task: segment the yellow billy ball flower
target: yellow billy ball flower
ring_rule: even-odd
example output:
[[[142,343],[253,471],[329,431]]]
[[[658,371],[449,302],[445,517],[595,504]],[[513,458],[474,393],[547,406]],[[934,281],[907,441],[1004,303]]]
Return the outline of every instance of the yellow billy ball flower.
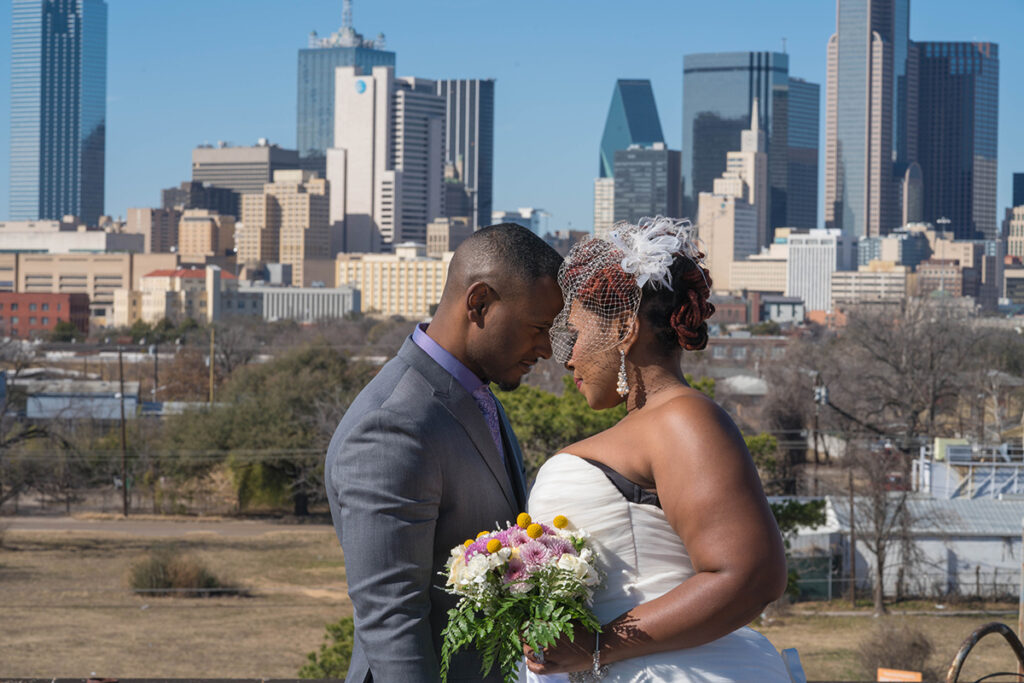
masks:
[[[532,519],[528,513],[522,512],[517,517],[517,525],[522,528],[526,529],[531,523]]]
[[[543,529],[540,524],[532,523],[527,528],[527,534],[531,539],[536,539],[543,535]]]
[[[487,531],[482,531],[478,533],[476,537],[478,539],[489,534],[489,532]]]
[[[471,539],[467,539],[464,543],[464,547],[468,548],[473,545],[473,540]]]
[[[559,529],[563,529],[567,527],[569,523],[568,519],[564,515],[559,515],[553,518],[553,526]]]
[[[495,553],[499,551],[502,547],[501,541],[497,539],[491,539],[486,546],[488,553]]]

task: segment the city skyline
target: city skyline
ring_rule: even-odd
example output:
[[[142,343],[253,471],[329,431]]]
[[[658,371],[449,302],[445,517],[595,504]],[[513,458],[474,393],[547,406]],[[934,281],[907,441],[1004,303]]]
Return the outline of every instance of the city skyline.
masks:
[[[626,12],[607,1],[583,13],[578,6],[519,5],[514,9],[459,0],[428,7],[402,0],[355,4],[354,27],[367,35],[386,33],[388,50],[396,52],[401,73],[427,78],[496,78],[494,209],[526,205],[545,206],[553,215],[552,228],[590,229],[593,208],[593,150],[599,143],[607,107],[607,92],[619,78],[651,79],[669,149],[681,148],[682,55],[697,52],[758,50],[780,51],[785,36],[791,74],[824,85],[828,36],[835,30],[835,4],[804,0],[788,2],[784,11],[747,0],[720,9],[689,2],[670,7],[651,2],[636,3]],[[177,3],[173,13],[160,14],[156,5],[109,0],[108,117],[106,210],[123,217],[131,206],[159,206],[160,190],[187,179],[190,152],[196,145],[221,139],[248,146],[261,137],[295,150],[297,52],[305,46],[311,29],[325,36],[341,26],[341,0],[309,0],[299,12],[284,12],[282,3],[266,0]],[[1024,131],[1014,130],[1012,113],[1024,105],[1024,94],[1012,92],[1024,49],[1014,44],[1012,30],[1024,16],[1024,5],[1008,0],[988,2],[985,14],[951,1],[911,4],[910,38],[917,41],[989,41],[1001,44],[999,157],[997,213],[1009,205],[1013,172],[1024,170]],[[166,44],[148,39],[142,27],[158,21],[167,31],[178,31],[186,39]],[[10,108],[0,110],[0,152],[10,155]],[[0,56],[0,88],[10,92],[10,50]],[[497,27],[522,41],[513,51],[494,40]],[[0,16],[0,31],[10,36],[10,12]],[[0,217],[11,213],[7,193],[0,197]],[[1,165],[0,185],[8,186],[8,164]],[[439,27],[428,33],[419,30],[427,22]],[[819,199],[818,224],[823,220]]]

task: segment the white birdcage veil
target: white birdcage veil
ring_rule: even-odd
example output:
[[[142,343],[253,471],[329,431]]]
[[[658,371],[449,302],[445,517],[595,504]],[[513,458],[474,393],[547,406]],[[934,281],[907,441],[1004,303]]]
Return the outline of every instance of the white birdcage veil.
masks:
[[[672,289],[670,266],[678,256],[689,258],[703,273],[702,256],[694,228],[688,220],[659,217],[644,217],[635,225],[623,221],[615,225],[607,240],[592,238],[573,246],[560,269],[558,281],[563,293],[564,307],[554,321],[551,332],[553,357],[564,365],[575,353],[577,358],[612,348],[624,339],[637,315],[644,286]],[[583,310],[574,314],[573,306],[578,303]]]

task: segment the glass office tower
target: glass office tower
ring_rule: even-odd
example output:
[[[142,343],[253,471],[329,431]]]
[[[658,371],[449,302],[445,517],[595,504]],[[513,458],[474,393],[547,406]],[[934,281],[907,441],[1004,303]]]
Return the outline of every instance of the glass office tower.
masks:
[[[107,31],[107,6],[105,0],[13,0],[12,13],[10,197],[10,217],[15,220],[56,219],[72,213],[88,225],[96,226],[104,208]]]
[[[328,38],[319,38],[315,32],[310,35],[308,48],[299,50],[297,82],[297,145],[301,168],[314,171],[325,178],[326,150],[334,146],[335,69],[340,66],[360,66],[369,74],[374,66],[395,66],[395,52],[383,50],[383,36],[374,41],[366,40],[349,26],[345,26]],[[352,20],[349,13],[345,21]]]
[[[625,150],[616,150],[615,155],[614,200],[614,221],[628,221],[635,224],[641,217],[659,215],[676,217],[680,215],[680,152],[666,149],[664,143],[656,143],[648,148],[636,144]]]
[[[904,177],[917,158],[917,52],[909,38],[909,0],[840,0],[837,4],[837,29],[828,42],[828,80],[826,98],[826,130],[825,221],[827,227],[839,228],[852,237],[884,234],[901,224],[901,189]]]
[[[946,217],[957,239],[994,239],[997,235],[996,212],[998,95],[999,64],[998,45],[990,43],[952,42],[923,42],[917,44],[920,56],[918,155],[923,177],[923,220],[932,222]]]
[[[616,83],[601,142],[598,178],[614,178],[614,168],[615,152],[626,149],[633,145],[649,146],[658,143],[663,143],[664,139],[650,80],[632,80],[620,79]]]
[[[446,108],[445,163],[455,169],[458,181],[464,185],[468,201],[471,227],[475,230],[490,224],[492,211],[494,130],[494,79],[476,80],[436,80],[437,94],[444,99]],[[456,206],[448,206],[446,201],[446,216],[459,216],[467,214],[456,212],[464,210]]]
[[[819,148],[820,85],[791,77],[789,81],[788,112],[787,227],[817,228]]]
[[[772,228],[787,225],[788,161],[788,101],[789,79],[787,54],[772,52],[693,53],[683,57],[683,134],[682,167],[684,193],[683,210],[686,215],[696,216],[698,193],[713,191],[713,181],[725,172],[727,152],[741,149],[741,131],[749,128],[753,101],[758,98],[760,127],[766,131],[770,194],[769,223]]]

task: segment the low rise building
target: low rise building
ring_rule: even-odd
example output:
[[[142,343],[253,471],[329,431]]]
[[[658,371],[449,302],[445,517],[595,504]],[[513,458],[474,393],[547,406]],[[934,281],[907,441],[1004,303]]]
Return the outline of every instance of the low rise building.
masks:
[[[252,295],[239,293],[237,277],[214,266],[202,268],[155,270],[142,277],[139,289],[122,289],[116,292],[114,298],[114,325],[129,326],[140,320],[149,323],[155,323],[165,318],[173,322],[180,322],[187,319],[205,322],[213,322],[229,315],[260,315],[258,298]]]
[[[427,227],[426,256],[433,258],[439,258],[446,252],[452,252],[466,239],[474,233],[468,218],[458,217],[442,217],[434,220]]]
[[[177,248],[179,224],[181,216],[181,211],[174,209],[142,208],[128,208],[126,232],[141,235],[144,241],[144,253],[171,253]]]
[[[293,320],[304,323],[315,322],[319,320],[343,318],[354,313],[360,312],[360,292],[352,286],[331,287],[289,287],[255,286],[239,286],[238,293],[259,302],[258,307],[261,315],[266,321]]]
[[[926,296],[935,292],[944,292],[950,296],[958,298],[964,296],[964,279],[965,275],[959,260],[951,259],[933,259],[920,263],[917,270],[917,295]]]
[[[764,295],[759,298],[760,311],[759,320],[764,321],[771,321],[783,325],[801,324],[804,320],[806,313],[804,301],[797,297],[790,297],[778,295]]]
[[[111,324],[114,293],[122,289],[138,289],[142,275],[157,269],[178,267],[177,254],[135,254],[129,253],[107,254],[44,254],[30,253],[12,254],[0,253],[0,290],[27,293],[83,294],[89,297],[90,316],[89,327],[93,329]]]
[[[5,253],[100,253],[131,252],[140,253],[144,251],[144,240],[141,235],[129,234],[113,230],[89,229],[84,225],[79,224],[71,215],[64,220],[14,221],[0,221],[0,249]]]
[[[430,315],[433,307],[439,302],[446,280],[452,253],[447,251],[441,258],[428,258],[423,244],[405,243],[396,246],[394,254],[370,253],[339,254],[336,260],[339,286],[346,285],[359,290],[360,311],[367,314],[396,315],[413,318],[422,318]]]
[[[908,266],[904,266],[888,261],[876,261],[858,267],[858,271],[837,271],[832,274],[832,296],[833,308],[841,304],[853,304],[898,301],[907,297],[911,289],[912,275]]]
[[[1006,268],[1004,274],[1004,285],[1002,297],[1012,304],[1024,304],[1024,267]]]
[[[33,338],[46,335],[53,332],[59,322],[70,322],[85,336],[89,331],[89,297],[83,294],[24,293],[1,292],[0,297],[0,337]]]
[[[236,225],[235,218],[229,215],[221,215],[206,209],[187,209],[182,214],[179,222],[177,250],[183,263],[192,263],[205,264],[209,259],[225,256],[234,249],[234,233]]]

